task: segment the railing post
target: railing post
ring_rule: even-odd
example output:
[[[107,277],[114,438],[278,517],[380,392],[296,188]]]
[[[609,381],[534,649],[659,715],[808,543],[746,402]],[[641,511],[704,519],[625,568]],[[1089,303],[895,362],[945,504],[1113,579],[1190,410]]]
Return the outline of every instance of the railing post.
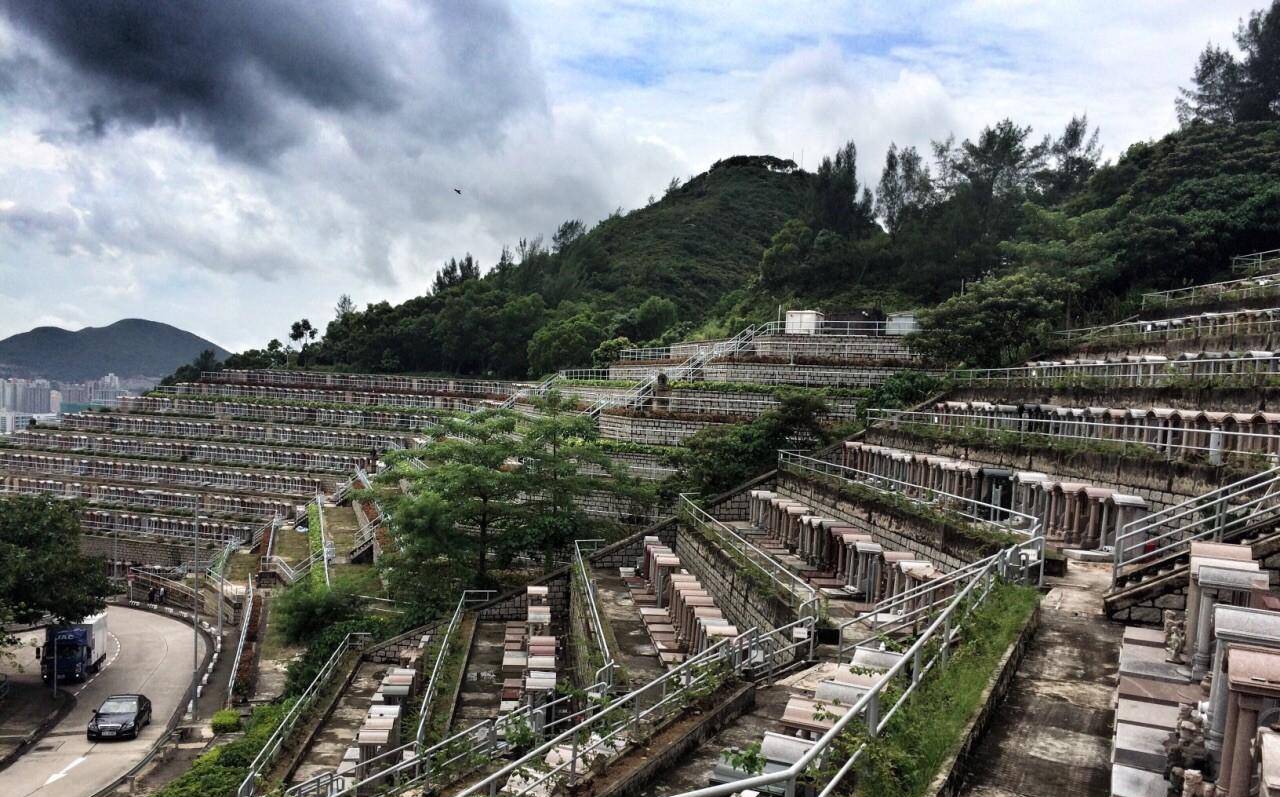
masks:
[[[867,703],[865,713],[865,717],[867,728],[867,732],[870,737],[876,737],[878,734],[878,729],[880,709],[880,695],[879,691],[875,691],[871,695]]]

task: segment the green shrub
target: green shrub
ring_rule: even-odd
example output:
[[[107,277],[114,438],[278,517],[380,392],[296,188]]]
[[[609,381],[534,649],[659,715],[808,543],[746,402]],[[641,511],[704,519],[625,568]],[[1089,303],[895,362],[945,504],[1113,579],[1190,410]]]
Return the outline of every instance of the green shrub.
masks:
[[[318,586],[314,580],[301,580],[288,588],[275,599],[272,608],[272,622],[277,623],[286,641],[295,644],[307,642],[331,627],[344,623],[357,615],[359,611],[359,600],[347,585],[336,585],[334,589],[325,588],[322,577]]]
[[[156,792],[154,797],[233,797],[248,773],[250,764],[278,725],[293,701],[284,701],[286,703],[257,707],[249,720],[243,737],[212,749],[199,757],[188,771]],[[215,718],[225,712],[217,712]]]
[[[241,722],[239,712],[232,709],[224,709],[216,712],[213,716],[211,722],[211,728],[215,734],[220,734],[233,732],[240,730]]]

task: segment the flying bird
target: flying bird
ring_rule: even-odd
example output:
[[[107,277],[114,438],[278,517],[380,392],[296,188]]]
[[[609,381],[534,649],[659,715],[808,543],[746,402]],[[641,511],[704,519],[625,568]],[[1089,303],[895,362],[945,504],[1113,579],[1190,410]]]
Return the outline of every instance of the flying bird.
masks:
[[[462,195],[462,191],[458,188],[454,188],[455,193],[459,195]]]

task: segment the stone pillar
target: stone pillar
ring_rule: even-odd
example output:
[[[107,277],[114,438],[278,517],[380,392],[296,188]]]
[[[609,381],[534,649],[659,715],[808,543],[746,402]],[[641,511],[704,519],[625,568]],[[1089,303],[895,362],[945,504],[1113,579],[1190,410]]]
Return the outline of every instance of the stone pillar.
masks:
[[[1216,595],[1201,589],[1200,604],[1195,628],[1194,659],[1188,663],[1192,664],[1192,676],[1194,680],[1201,680],[1209,669],[1211,656],[1212,616]]]
[[[1239,695],[1232,693],[1228,696],[1226,722],[1222,758],[1222,763],[1217,782],[1218,786],[1217,790],[1219,797],[1226,797],[1230,794],[1229,787],[1235,766],[1238,762],[1235,753],[1239,712]],[[1249,768],[1246,760],[1245,769]]]
[[[1220,640],[1215,647],[1211,680],[1206,739],[1206,748],[1213,763],[1214,772],[1222,768],[1222,753],[1228,708],[1229,690],[1224,666],[1227,644]]]
[[[1230,748],[1232,763],[1229,784],[1229,797],[1248,797],[1253,773],[1252,745],[1257,732],[1258,717],[1260,701],[1241,695],[1238,701],[1238,714],[1234,745]]]

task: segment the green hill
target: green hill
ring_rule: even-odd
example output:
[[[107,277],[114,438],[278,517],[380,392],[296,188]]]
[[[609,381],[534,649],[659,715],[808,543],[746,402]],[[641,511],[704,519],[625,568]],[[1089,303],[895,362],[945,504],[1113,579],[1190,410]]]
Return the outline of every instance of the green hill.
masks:
[[[75,332],[55,327],[40,327],[0,340],[0,371],[15,376],[39,377],[67,381],[94,379],[113,373],[123,378],[136,376],[157,377],[162,376],[191,361],[204,350],[213,350],[220,359],[229,354],[208,340],[166,324],[140,319],[125,319],[101,328],[88,327]]]

